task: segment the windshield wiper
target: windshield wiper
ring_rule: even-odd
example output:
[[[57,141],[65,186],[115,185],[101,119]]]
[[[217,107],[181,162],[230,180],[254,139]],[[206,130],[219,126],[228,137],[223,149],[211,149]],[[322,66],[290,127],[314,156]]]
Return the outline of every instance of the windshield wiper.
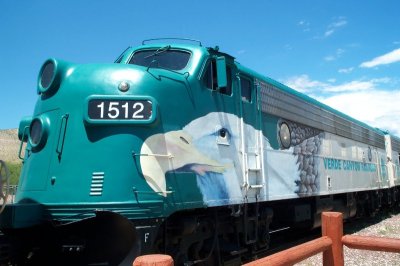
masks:
[[[162,47],[158,49],[152,54],[145,57],[143,58],[146,59],[152,57],[158,56],[158,55],[167,51],[172,47],[169,45]],[[174,73],[176,73],[182,75],[182,73],[179,72],[168,68],[162,67],[156,67],[158,68],[173,72]],[[148,71],[153,64],[157,62],[158,61],[154,58],[149,64],[146,70],[146,71],[150,73],[149,71]],[[189,72],[188,72],[183,73],[183,74],[185,76],[186,80],[189,76],[190,75]]]
[[[171,47],[172,46],[168,45],[164,47],[162,47],[158,49],[152,54],[145,57],[143,58],[145,59],[157,56],[160,54],[165,52],[169,50]],[[149,64],[146,71],[148,71],[150,67],[151,67],[153,63],[157,62],[156,58],[155,60],[154,58]]]
[[[143,58],[145,59],[155,56],[156,56],[169,50],[171,47],[172,46],[168,45],[164,47],[162,47],[158,49],[152,54],[145,57]]]

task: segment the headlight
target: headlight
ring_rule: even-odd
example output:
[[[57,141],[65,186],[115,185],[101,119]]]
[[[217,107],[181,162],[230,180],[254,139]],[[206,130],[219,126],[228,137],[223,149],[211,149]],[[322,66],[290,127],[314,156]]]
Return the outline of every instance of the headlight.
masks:
[[[29,128],[29,141],[32,147],[33,152],[34,151],[38,151],[42,149],[45,145],[47,140],[48,134],[49,124],[49,120],[43,117],[37,117],[32,120],[32,121]]]
[[[42,66],[39,73],[38,80],[38,93],[41,94],[45,94],[46,96],[50,96],[55,93],[58,89],[61,82],[61,76],[60,61],[58,61],[54,59],[49,59],[45,61],[45,62]]]
[[[53,61],[51,59],[44,64],[42,72],[40,76],[40,84],[42,89],[47,90],[50,86],[54,78],[55,70],[55,65]]]
[[[36,119],[32,121],[30,128],[30,133],[31,143],[36,146],[37,145],[39,144],[42,134],[42,124],[40,120],[38,119]]]
[[[288,149],[290,147],[291,143],[291,133],[289,127],[286,123],[282,123],[280,126],[279,131],[279,138],[281,145],[284,149]]]

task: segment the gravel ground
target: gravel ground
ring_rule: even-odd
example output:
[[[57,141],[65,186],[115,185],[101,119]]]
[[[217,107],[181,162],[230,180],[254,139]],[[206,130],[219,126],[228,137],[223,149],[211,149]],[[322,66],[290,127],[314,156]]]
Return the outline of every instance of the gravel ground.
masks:
[[[19,162],[18,154],[20,143],[19,139],[18,141],[18,136],[17,129],[10,129],[6,130],[0,130],[0,160],[6,161],[9,162]]]
[[[393,238],[400,238],[400,213],[398,212],[394,214],[381,214],[375,218],[371,218],[367,221],[363,223],[357,222],[344,224],[344,234],[350,234],[366,236],[375,236]],[[400,265],[400,253],[380,252],[370,251],[364,250],[350,249],[344,246],[344,261],[346,266],[390,266]],[[322,265],[322,253],[321,253],[307,259],[295,265],[298,266],[317,266]]]

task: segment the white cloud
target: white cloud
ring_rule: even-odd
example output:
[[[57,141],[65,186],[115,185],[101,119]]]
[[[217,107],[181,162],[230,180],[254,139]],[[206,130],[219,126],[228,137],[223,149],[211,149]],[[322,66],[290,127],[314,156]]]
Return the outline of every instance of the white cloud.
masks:
[[[299,21],[297,25],[301,27],[302,28],[304,32],[306,32],[310,31],[310,23],[304,20],[300,20],[302,21]]]
[[[346,50],[340,48],[336,50],[336,54],[337,56],[341,56],[345,51]]]
[[[400,97],[400,89],[393,91],[387,91],[371,90],[367,92],[353,92],[335,95],[330,97],[321,97],[317,99],[322,102],[346,114],[371,126],[386,130],[400,137],[400,109],[397,102],[392,99]]]
[[[366,91],[375,89],[382,83],[388,83],[391,81],[390,78],[385,77],[385,78],[366,80],[357,80],[336,85],[332,84],[332,80],[328,80],[329,83],[319,81],[310,79],[309,75],[303,74],[304,75],[289,77],[291,78],[286,79],[283,83],[294,89],[304,93],[321,94],[331,93],[348,92]]]
[[[327,29],[324,34],[324,37],[326,37],[330,36],[338,29],[347,25],[347,20],[343,17],[339,17],[332,23],[328,25]]]
[[[337,22],[332,23],[330,26],[333,28],[338,28],[346,25],[347,23],[347,22],[344,18],[340,18]]]
[[[336,60],[336,57],[332,55],[331,55],[324,57],[324,60],[327,61],[332,61]]]
[[[392,51],[381,56],[379,56],[369,61],[364,62],[360,64],[360,67],[365,68],[370,68],[375,67],[381,65],[389,64],[397,62],[400,62],[400,48],[399,48]]]
[[[303,75],[291,77],[283,82],[283,83],[292,88],[304,93],[309,92],[311,92],[327,86],[328,85],[322,82],[316,81],[311,80],[308,75],[303,74]]]
[[[375,83],[387,83],[385,84],[392,82],[392,79],[391,79],[387,77],[383,77],[385,78],[380,78],[372,79],[371,81]]]
[[[297,25],[302,26],[306,24],[306,21],[304,20],[302,20],[297,23],[299,24]]]
[[[354,67],[351,67],[347,68],[339,69],[338,72],[341,73],[347,74],[352,72],[354,69]]]
[[[333,29],[330,29],[328,30],[324,33],[325,38],[326,37],[327,37],[331,35],[335,32]]]
[[[353,81],[339,85],[327,87],[325,90],[328,92],[339,92],[358,91],[372,90],[375,86],[375,82],[371,81]]]
[[[344,49],[338,48],[335,52],[335,54],[333,55],[329,55],[325,57],[324,58],[325,61],[333,61],[341,57],[342,55],[345,51]]]
[[[395,90],[378,90],[382,84],[393,83],[391,79],[386,77],[377,79],[363,80],[357,80],[337,85],[313,80],[306,74],[298,76],[292,77],[283,82],[285,84],[301,92],[305,93],[330,106],[335,109],[344,113],[373,127],[376,127],[384,130],[388,130],[393,134],[400,136],[400,108],[397,101],[392,100],[400,98],[400,88]]]

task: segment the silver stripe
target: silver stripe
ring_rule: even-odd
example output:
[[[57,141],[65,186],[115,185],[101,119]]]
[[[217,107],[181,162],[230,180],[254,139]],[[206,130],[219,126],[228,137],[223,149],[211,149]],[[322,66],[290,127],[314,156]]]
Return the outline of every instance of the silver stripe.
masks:
[[[393,150],[397,152],[400,152],[400,140],[391,136],[392,147],[392,151]]]
[[[263,112],[293,121],[334,134],[378,147],[384,149],[385,147],[384,136],[365,127],[329,111],[304,100],[296,96],[283,91],[272,85],[259,80],[256,81],[260,87],[261,108]]]

